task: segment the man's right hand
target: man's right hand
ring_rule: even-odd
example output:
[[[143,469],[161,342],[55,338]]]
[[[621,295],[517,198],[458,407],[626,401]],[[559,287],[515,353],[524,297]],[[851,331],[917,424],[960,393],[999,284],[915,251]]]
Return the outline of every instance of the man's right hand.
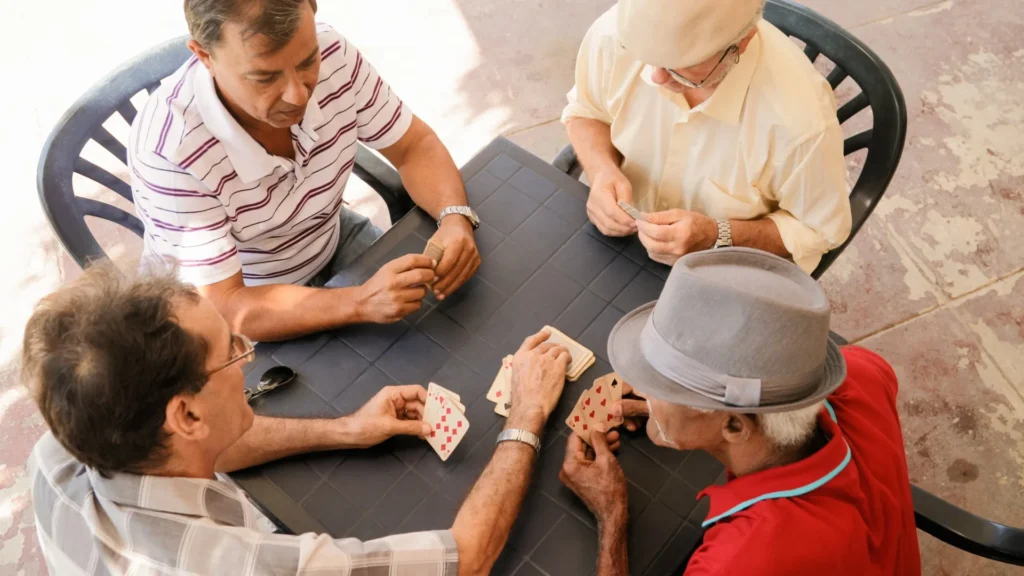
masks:
[[[427,292],[426,284],[434,281],[435,277],[432,260],[428,256],[421,254],[409,254],[387,263],[383,266],[365,283],[359,287],[358,297],[359,317],[362,321],[385,324],[395,322],[420,309]]]
[[[526,339],[513,358],[511,392],[512,406],[507,424],[511,428],[522,428],[539,435],[558,402],[565,384],[566,369],[571,361],[571,355],[565,347],[547,341],[550,336],[549,332],[542,330]]]
[[[592,454],[587,445],[575,432],[570,435],[567,443],[564,462],[559,475],[561,481],[581,499],[595,516],[599,523],[618,522],[625,522],[628,516],[626,479],[623,471],[608,444],[608,439],[604,432],[594,429],[591,434]]]
[[[587,207],[588,216],[592,223],[604,234],[608,236],[625,236],[635,233],[637,229],[635,223],[631,217],[618,206],[618,201],[622,200],[632,204],[632,187],[625,175],[617,168],[610,168],[596,174],[591,185]]]

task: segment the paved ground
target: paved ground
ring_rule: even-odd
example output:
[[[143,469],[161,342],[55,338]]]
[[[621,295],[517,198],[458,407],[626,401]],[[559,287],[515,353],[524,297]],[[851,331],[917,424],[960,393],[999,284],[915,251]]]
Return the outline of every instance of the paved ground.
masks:
[[[1011,236],[1024,225],[1024,48],[1024,17],[1017,0],[807,0],[811,6],[852,30],[890,65],[905,91],[910,123],[904,159],[885,200],[851,247],[823,280],[834,303],[835,329],[893,362],[901,379],[900,405],[912,481],[985,517],[1024,526],[1024,358],[1024,247]],[[24,321],[36,300],[76,272],[50,232],[35,196],[34,176],[38,152],[49,129],[77,95],[113,66],[154,43],[185,32],[178,2],[130,2],[126,0],[59,0],[45,3],[7,2],[0,9],[18,53],[7,61],[8,88],[3,95],[6,125],[0,144],[8,169],[7,207],[0,216],[0,239],[7,247],[0,259],[6,274],[0,281],[6,304],[0,308],[0,550],[0,573],[45,574],[36,543],[23,463],[44,425],[16,379],[14,363]],[[589,23],[611,2],[607,0],[523,0],[513,3],[490,0],[377,0],[373,2],[321,2],[321,16],[355,41],[415,110],[438,130],[460,164],[498,133],[506,135],[542,157],[551,158],[567,140],[557,118],[570,85],[577,45]],[[1007,568],[963,554],[921,535],[925,574],[1011,574]],[[135,244],[109,229],[101,232],[120,257],[130,259]],[[371,213],[379,206],[362,194],[358,203]],[[103,196],[83,185],[80,193]]]

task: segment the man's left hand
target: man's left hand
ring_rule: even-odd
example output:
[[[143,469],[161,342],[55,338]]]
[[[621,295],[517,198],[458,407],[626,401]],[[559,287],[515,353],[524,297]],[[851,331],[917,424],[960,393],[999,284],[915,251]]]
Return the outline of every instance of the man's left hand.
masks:
[[[469,280],[479,267],[481,260],[474,238],[472,224],[464,217],[453,213],[443,219],[440,227],[430,240],[444,248],[444,255],[434,271],[438,279],[432,287],[436,297],[441,301]]]
[[[588,447],[580,437],[574,433],[570,434],[566,448],[565,458],[559,476],[560,480],[578,496],[596,517],[599,523],[619,521],[624,521],[627,514],[627,487],[625,475],[610,446],[611,435],[596,429],[591,434],[592,449]]]
[[[427,398],[425,389],[421,385],[385,386],[360,409],[350,416],[340,419],[348,422],[343,443],[346,447],[357,448],[368,448],[397,435],[407,435],[424,437],[430,433],[430,427],[422,421],[424,406]]]
[[[681,257],[692,252],[708,249],[714,246],[718,232],[715,220],[707,216],[692,211],[673,209],[665,211],[644,214],[645,220],[637,220],[638,235],[652,260],[671,266]]]

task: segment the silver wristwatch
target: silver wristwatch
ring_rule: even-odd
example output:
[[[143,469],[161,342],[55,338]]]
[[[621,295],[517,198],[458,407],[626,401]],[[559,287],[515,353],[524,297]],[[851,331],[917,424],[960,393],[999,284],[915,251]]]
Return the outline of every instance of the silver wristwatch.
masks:
[[[472,208],[468,206],[449,206],[441,212],[437,220],[437,226],[440,227],[442,222],[445,217],[453,214],[457,214],[465,217],[471,224],[474,229],[478,228],[480,224],[480,219]]]
[[[540,437],[528,431],[520,429],[506,429],[499,434],[496,441],[496,445],[508,441],[515,441],[527,444],[533,448],[538,455],[541,449]]]
[[[733,246],[732,234],[731,229],[731,225],[728,219],[716,219],[718,234],[718,238],[713,248],[729,247]]]

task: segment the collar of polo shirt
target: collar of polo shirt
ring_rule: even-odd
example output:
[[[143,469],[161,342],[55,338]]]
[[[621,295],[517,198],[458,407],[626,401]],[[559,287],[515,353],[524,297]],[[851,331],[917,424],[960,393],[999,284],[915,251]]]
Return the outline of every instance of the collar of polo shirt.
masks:
[[[705,102],[692,109],[693,112],[701,112],[724,123],[735,125],[739,123],[741,113],[752,78],[761,57],[761,41],[760,34],[756,34],[740,57],[740,61],[730,70],[722,82]],[[643,82],[652,87],[661,89],[662,94],[683,109],[690,109],[685,97],[681,94],[662,89],[651,78],[656,67],[644,64],[640,76]]]
[[[213,78],[204,66],[196,70],[194,79],[195,93],[195,103],[207,129],[223,145],[231,163],[241,180],[246,183],[253,183],[272,173],[275,168],[281,166],[281,159],[270,154],[251,136],[242,127],[226,108],[217,93]],[[315,97],[310,97],[302,122],[296,127],[291,128],[293,134],[297,129],[314,142],[318,140],[316,129],[323,121],[323,115]]]
[[[737,478],[730,475],[728,482],[722,486],[714,485],[707,488],[698,495],[698,500],[706,495],[710,497],[710,505],[707,519],[701,524],[704,529],[721,520],[748,508],[761,501],[803,496],[825,485],[843,471],[852,460],[852,453],[837,423],[834,409],[826,400],[824,412],[819,417],[819,425],[828,439],[827,444],[809,457],[791,464],[771,468]]]

